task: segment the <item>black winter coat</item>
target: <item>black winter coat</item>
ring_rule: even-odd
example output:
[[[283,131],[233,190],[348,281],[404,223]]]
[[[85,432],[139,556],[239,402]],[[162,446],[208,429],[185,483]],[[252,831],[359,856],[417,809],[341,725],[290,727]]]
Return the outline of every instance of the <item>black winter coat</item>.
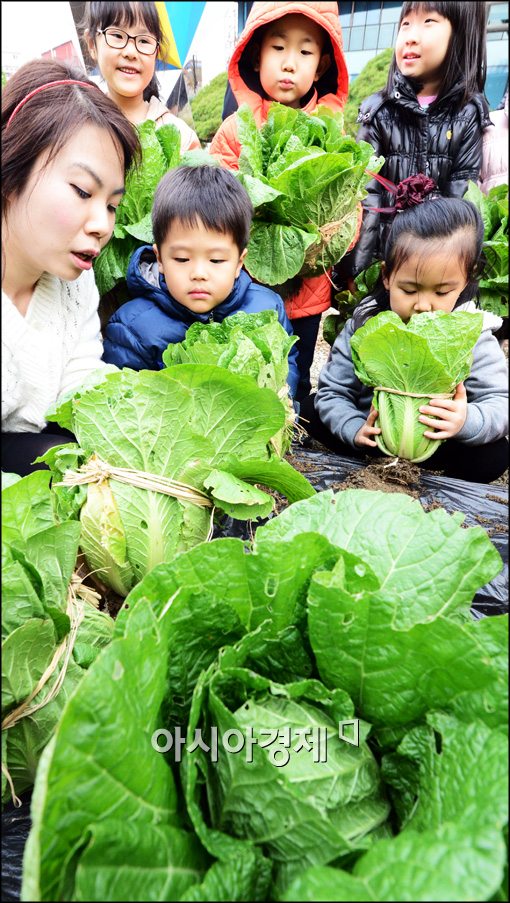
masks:
[[[380,174],[396,184],[407,177],[422,173],[434,179],[442,196],[462,197],[467,189],[468,180],[478,181],[482,162],[482,131],[491,124],[488,105],[483,94],[477,94],[462,108],[458,109],[461,86],[457,86],[442,98],[428,107],[421,107],[410,81],[397,72],[390,96],[386,97],[380,92],[371,96],[361,104],[357,121],[361,124],[356,138],[370,142],[377,154],[386,158]],[[393,195],[385,190],[375,179],[367,184],[368,196],[363,200],[364,212],[361,234],[357,245],[339,267],[340,274],[356,276],[376,259],[383,259],[385,243],[392,221],[392,215],[369,212],[368,207],[393,207]]]

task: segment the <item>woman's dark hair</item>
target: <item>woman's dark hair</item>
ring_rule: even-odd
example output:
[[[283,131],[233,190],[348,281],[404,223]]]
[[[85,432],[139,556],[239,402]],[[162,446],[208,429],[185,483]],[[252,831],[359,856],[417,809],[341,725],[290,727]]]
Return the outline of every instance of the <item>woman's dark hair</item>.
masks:
[[[154,240],[157,247],[161,247],[173,222],[178,221],[187,226],[194,227],[200,222],[209,230],[231,235],[240,252],[248,245],[253,209],[250,199],[245,189],[232,173],[222,167],[206,164],[199,166],[180,166],[168,172],[160,181],[155,193],[152,211],[152,220]]]
[[[160,44],[160,49],[154,58],[155,62],[165,41],[155,2],[124,2],[120,0],[116,2],[99,2],[85,2],[85,13],[79,27],[95,41],[98,30],[103,30],[109,27],[115,26],[129,30],[140,20],[149,34],[153,35]],[[158,82],[155,72],[150,83],[144,90],[143,99],[148,102],[153,95],[160,99]]]
[[[133,162],[139,162],[141,150],[136,130],[111,99],[80,70],[65,63],[47,59],[36,59],[25,64],[12,75],[2,91],[2,194],[3,216],[7,213],[9,201],[22,193],[29,179],[36,161],[44,152],[50,151],[47,163],[53,160],[62,148],[84,125],[93,124],[109,133],[118,149],[125,174]],[[49,87],[33,96],[18,110],[7,128],[7,123],[16,106],[32,91],[45,84],[63,79],[76,79],[90,86],[67,84]]]
[[[455,307],[477,298],[478,284],[482,267],[482,250],[484,230],[483,222],[477,209],[470,201],[456,198],[433,198],[396,214],[386,243],[384,267],[385,276],[389,278],[393,272],[397,271],[417,249],[416,241],[429,241],[431,256],[447,241],[457,236],[457,251],[468,281],[456,302]],[[353,325],[355,330],[381,311],[390,309],[389,291],[383,286],[382,274],[372,295],[362,301],[353,312]]]
[[[438,99],[445,95],[456,85],[460,84],[463,89],[458,100],[458,108],[463,107],[477,93],[483,93],[487,71],[486,54],[486,28],[487,14],[486,3],[480,0],[438,0],[435,2],[404,2],[399,19],[399,28],[404,18],[412,12],[421,10],[435,12],[450,21],[452,28],[452,35],[441,73],[441,84]],[[394,53],[389,70],[387,83],[384,94],[389,97],[393,89],[395,75],[399,72]],[[409,80],[417,86],[418,91],[421,87],[416,80]]]

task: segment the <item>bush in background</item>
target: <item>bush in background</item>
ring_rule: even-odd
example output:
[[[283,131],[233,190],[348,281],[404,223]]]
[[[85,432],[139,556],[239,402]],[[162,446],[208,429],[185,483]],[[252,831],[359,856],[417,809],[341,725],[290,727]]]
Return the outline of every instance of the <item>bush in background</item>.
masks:
[[[387,48],[368,63],[349,86],[348,99],[344,109],[344,125],[346,133],[356,137],[359,125],[356,121],[360,104],[372,94],[381,90],[386,84],[389,66],[393,55],[393,48]]]
[[[199,91],[191,101],[194,128],[200,140],[204,144],[212,140],[222,121],[222,113],[224,97],[227,84],[227,73],[223,72],[218,75]]]

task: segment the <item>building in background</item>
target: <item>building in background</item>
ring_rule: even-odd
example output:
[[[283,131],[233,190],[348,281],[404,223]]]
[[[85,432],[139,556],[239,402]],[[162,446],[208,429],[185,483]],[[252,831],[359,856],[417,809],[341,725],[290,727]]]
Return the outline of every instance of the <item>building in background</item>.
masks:
[[[350,80],[354,79],[371,59],[385,49],[394,47],[402,2],[398,0],[348,0],[338,3],[344,44],[344,50]],[[487,2],[488,23],[487,46],[487,75],[485,91],[491,109],[497,108],[504,94],[508,84],[508,23],[509,3],[499,2]],[[252,2],[238,2],[238,29],[240,34],[252,6]]]
[[[8,78],[22,65],[23,65],[24,60],[20,51],[18,50],[2,50],[2,75]]]
[[[78,66],[83,65],[83,61],[72,41],[70,40],[40,54],[45,58],[56,59]]]
[[[46,2],[42,4],[19,2],[1,2],[2,24],[2,72],[8,78],[29,60],[39,57],[51,58],[69,62],[81,68],[85,65],[69,2]]]

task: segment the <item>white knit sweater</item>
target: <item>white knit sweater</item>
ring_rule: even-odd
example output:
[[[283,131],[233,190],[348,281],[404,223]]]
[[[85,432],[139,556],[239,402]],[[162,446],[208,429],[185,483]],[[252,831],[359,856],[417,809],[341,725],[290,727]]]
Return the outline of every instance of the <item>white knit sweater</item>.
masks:
[[[76,281],[67,282],[49,274],[43,274],[36,286],[25,317],[21,315],[8,296],[2,293],[2,432],[38,432],[46,426],[45,414],[49,406],[63,394],[79,386],[88,373],[102,366],[102,344],[98,311],[99,298],[92,270],[84,272]]]

